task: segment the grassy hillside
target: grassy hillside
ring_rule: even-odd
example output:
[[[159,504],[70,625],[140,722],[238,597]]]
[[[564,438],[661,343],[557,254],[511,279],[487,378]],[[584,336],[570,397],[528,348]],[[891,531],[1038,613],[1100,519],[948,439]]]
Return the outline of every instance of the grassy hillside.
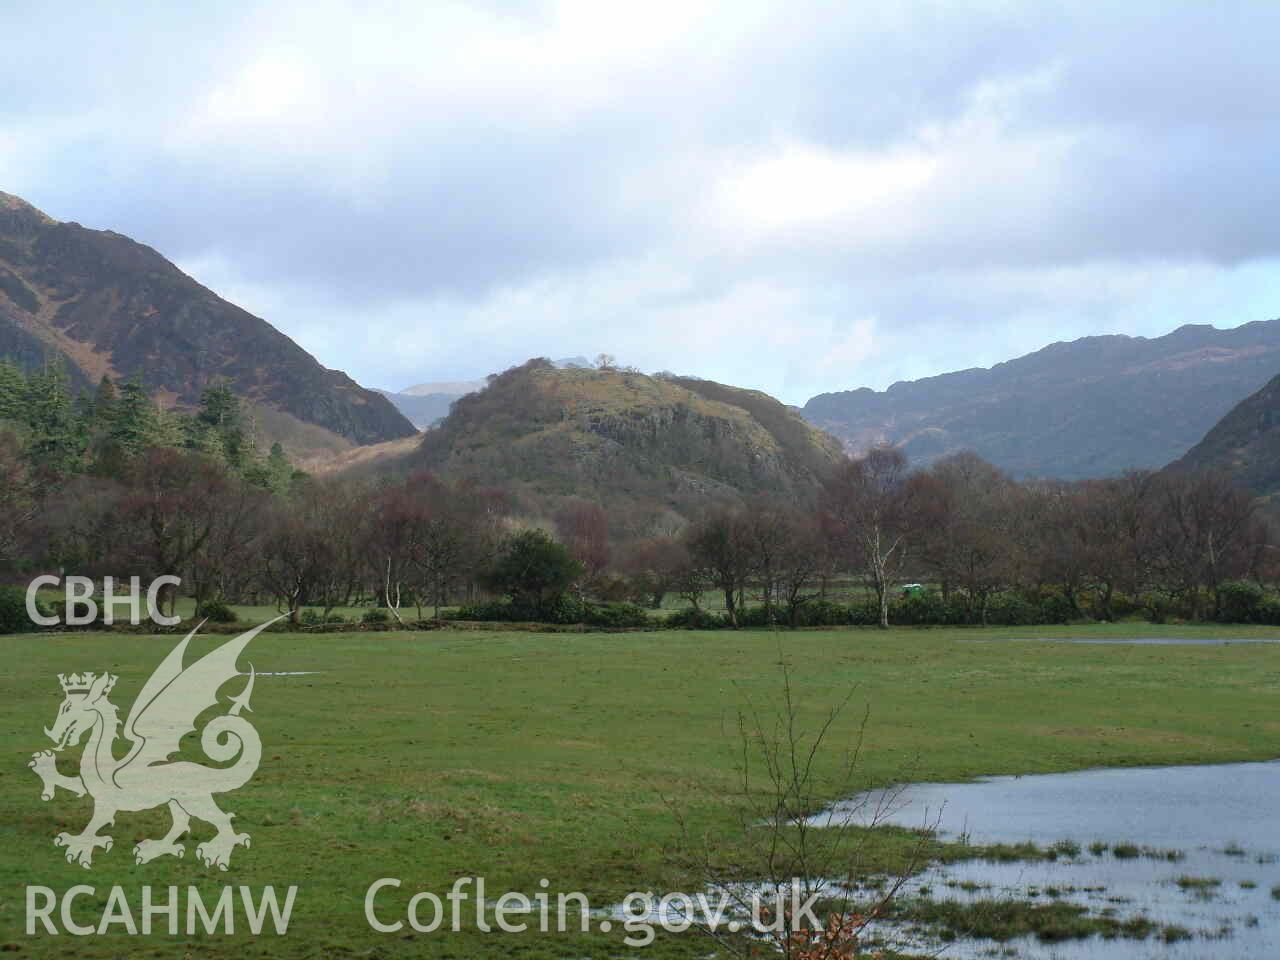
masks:
[[[843,456],[837,442],[811,426],[782,404],[763,394],[693,379],[659,378],[625,370],[560,369],[538,359],[493,378],[486,390],[460,398],[440,427],[427,433],[409,466],[508,487],[531,499],[579,496],[645,512],[669,510],[686,515],[709,503],[765,493],[801,499],[813,495],[823,473]]]
[[[325,635],[264,634],[249,649],[258,674],[251,715],[265,746],[258,775],[224,801],[253,845],[235,852],[229,873],[210,873],[192,860],[191,847],[212,832],[197,822],[185,858],[136,866],[128,852],[137,841],[163,833],[168,821],[160,812],[121,813],[110,832],[116,844],[87,871],[64,862],[51,837],[83,826],[91,804],[64,794],[44,803],[26,760],[49,744],[39,728],[51,723],[62,697],[56,673],[108,669],[120,676],[111,700],[125,710],[175,638],[94,634],[6,637],[11,665],[0,678],[0,747],[7,758],[0,787],[0,941],[17,956],[257,958],[349,957],[550,958],[628,956],[621,933],[374,935],[363,919],[363,895],[374,878],[400,877],[405,888],[384,898],[388,913],[421,888],[443,894],[458,876],[485,876],[489,890],[536,892],[543,877],[553,892],[582,891],[603,907],[630,890],[667,890],[682,880],[665,866],[679,833],[665,797],[689,814],[694,828],[727,837],[735,821],[725,802],[735,783],[734,717],[746,699],[771,704],[780,694],[778,637],[766,632],[561,635],[460,633]],[[1280,648],[1272,645],[1128,647],[997,641],[1037,633],[1026,630],[806,631],[782,637],[806,731],[855,684],[853,707],[836,726],[833,743],[852,743],[865,705],[870,711],[863,761],[868,786],[905,776],[933,780],[1107,766],[1272,758],[1280,723],[1272,717]],[[75,883],[95,886],[75,916],[101,911],[111,885],[119,883],[136,906],[142,886],[195,885],[208,895],[228,884],[300,886],[289,934],[258,937],[26,937],[23,926],[24,886],[35,883],[65,891]],[[671,935],[634,955],[659,958],[707,957],[709,944],[697,935]],[[1081,637],[1152,632],[1147,626],[1070,630]],[[225,638],[199,638],[191,656]],[[840,759],[833,754],[819,760],[825,776]],[[890,857],[889,839],[868,854]],[[1204,633],[1162,626],[1162,635]]]

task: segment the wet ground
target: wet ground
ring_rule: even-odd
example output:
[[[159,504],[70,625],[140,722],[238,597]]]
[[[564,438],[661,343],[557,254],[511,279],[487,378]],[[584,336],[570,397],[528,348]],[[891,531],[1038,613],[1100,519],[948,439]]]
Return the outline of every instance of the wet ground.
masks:
[[[1028,938],[1002,943],[964,939],[946,946],[945,957],[1014,956],[1037,960],[1133,960],[1159,957],[1228,960],[1280,957],[1280,762],[1207,766],[1100,770],[1058,775],[989,778],[970,784],[916,784],[891,793],[871,793],[836,806],[813,822],[876,821],[911,827],[935,825],[944,838],[980,844],[1032,842],[1043,848],[1064,841],[1080,849],[1053,862],[994,863],[971,861],[932,868],[911,882],[906,893],[917,896],[923,887],[932,900],[972,901],[998,899],[1077,903],[1122,919],[1139,915],[1162,924],[1185,928],[1191,938],[1175,943],[1101,938],[1046,944]],[[938,948],[942,943],[925,941],[920,946]]]

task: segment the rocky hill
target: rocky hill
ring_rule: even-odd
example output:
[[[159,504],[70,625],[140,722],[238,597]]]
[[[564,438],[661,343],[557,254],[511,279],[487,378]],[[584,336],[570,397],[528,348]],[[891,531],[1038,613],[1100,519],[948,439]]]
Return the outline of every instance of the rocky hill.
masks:
[[[1280,375],[1269,381],[1264,387],[1237,405],[1206,434],[1204,438],[1173,465],[1175,469],[1182,467],[1220,469],[1229,472],[1245,486],[1260,496],[1271,499],[1280,491]]]
[[[805,418],[840,438],[852,452],[860,452],[876,443],[889,442],[902,447],[915,463],[926,463],[956,451],[968,449],[1017,476],[1043,476],[1070,479],[1103,476],[1131,467],[1158,468],[1185,454],[1224,415],[1280,371],[1280,319],[1223,330],[1206,325],[1186,325],[1161,338],[1098,336],[1054,345],[988,369],[972,369],[894,385],[882,392],[864,389],[815,396],[803,408]]]
[[[413,425],[384,397],[357,384],[343,373],[323,367],[313,357],[271,325],[219,297],[189,277],[154,250],[117,233],[56,221],[15,196],[0,192],[0,353],[30,367],[49,357],[63,357],[74,385],[94,384],[103,376],[139,379],[153,395],[179,406],[193,406],[208,384],[226,381],[239,396],[362,445],[414,434]]]
[[[801,499],[813,495],[822,475],[844,456],[837,441],[804,422],[794,411],[764,394],[691,378],[655,377],[623,370],[558,367],[540,358],[491,378],[485,390],[458,398],[447,418],[427,434],[404,466],[508,488],[523,498],[546,501],[564,497],[586,497],[617,508],[650,515],[667,511],[687,516],[710,503],[764,493]]]

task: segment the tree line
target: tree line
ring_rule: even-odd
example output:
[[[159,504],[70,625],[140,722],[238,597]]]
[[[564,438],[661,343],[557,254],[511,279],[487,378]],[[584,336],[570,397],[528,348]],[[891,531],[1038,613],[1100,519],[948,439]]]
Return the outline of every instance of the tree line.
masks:
[[[284,491],[296,473],[278,442],[265,457],[259,452],[255,427],[228,384],[213,384],[203,392],[197,409],[191,413],[176,413],[153,401],[137,378],[117,382],[104,375],[94,391],[72,397],[64,367],[55,362],[28,373],[8,360],[0,359],[0,427],[7,456],[21,458],[31,479],[45,487],[82,475],[116,479],[127,478],[136,462],[151,448],[167,448],[196,452],[218,462],[253,485],[276,492]]]
[[[447,482],[429,473],[379,478],[311,477],[294,470],[277,445],[264,457],[232,391],[213,386],[192,414],[164,413],[133,383],[102,382],[93,396],[73,400],[55,367],[26,375],[0,363],[0,562],[13,574],[55,571],[113,577],[176,575],[204,612],[226,604],[274,604],[297,622],[309,614],[325,620],[336,607],[369,606],[373,616],[404,622],[446,612],[459,617],[635,625],[653,622],[650,612],[677,598],[685,608],[670,616],[671,624],[717,625],[922,622],[985,623],[1018,614],[1025,621],[1131,616],[1237,619],[1280,618],[1262,589],[1276,579],[1275,549],[1255,500],[1219,473],[1163,471],[1076,482],[1016,481],[972,454],[959,454],[914,471],[897,449],[881,448],[842,463],[808,502],[765,497],[713,504],[681,528],[619,541],[604,507],[585,498],[562,498],[550,517],[531,517],[511,494],[497,487]],[[848,598],[849,583],[859,583],[865,597]]]
[[[905,457],[897,449],[881,448],[843,464],[828,480],[813,508],[762,503],[722,508],[693,524],[683,539],[687,568],[679,577],[697,586],[709,586],[722,593],[728,622],[737,626],[740,611],[752,596],[798,623],[806,605],[824,600],[831,578],[852,574],[868,586],[874,623],[888,627],[896,599],[914,619],[929,611],[950,622],[986,623],[996,598],[1049,607],[1048,620],[1111,619],[1137,612],[1192,619],[1238,617],[1243,596],[1255,608],[1263,601],[1263,586],[1274,581],[1278,572],[1270,530],[1253,497],[1221,473],[1200,471],[1129,472],[1117,477],[1076,482],[1044,481],[1018,482],[970,452],[951,456],[924,470],[909,471]],[[918,581],[904,596],[902,586]]]

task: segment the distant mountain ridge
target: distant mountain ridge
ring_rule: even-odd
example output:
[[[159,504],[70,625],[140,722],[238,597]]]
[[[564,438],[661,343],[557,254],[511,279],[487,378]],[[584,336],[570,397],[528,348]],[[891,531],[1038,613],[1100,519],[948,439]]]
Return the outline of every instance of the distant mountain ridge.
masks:
[[[117,378],[137,377],[153,396],[178,405],[192,407],[209,384],[226,381],[239,396],[363,445],[414,434],[414,428],[384,396],[360,386],[342,372],[325,368],[287,336],[196,282],[151,248],[115,232],[94,230],[52,219],[18,197],[0,192],[0,352],[31,368],[49,357],[62,357],[75,386],[96,383],[104,374]]]
[[[461,396],[483,389],[486,385],[486,380],[473,381],[445,381],[420,383],[398,392],[382,390],[377,391],[393,403],[400,412],[420,430],[428,428],[447,415],[453,402]]]
[[[971,450],[1014,475],[1076,479],[1108,475],[1130,468],[1159,468],[1184,455],[1229,410],[1280,372],[1280,320],[1269,319],[1222,331],[1208,325],[1186,325],[1162,337],[1097,336],[1056,344],[987,369],[975,368],[914,381],[896,383],[883,392],[864,389],[818,395],[803,406],[803,417],[840,438],[851,452],[858,453],[880,442],[900,446],[916,464],[926,464],[958,450]]]
[[[1280,492],[1280,374],[1240,403],[1210,429],[1203,439],[1174,464],[1171,468],[1220,469],[1229,473],[1244,486],[1260,496],[1270,499]]]
[[[450,407],[459,394],[418,394],[398,393],[382,390],[376,391],[388,399],[404,417],[408,419],[418,430],[426,429],[448,414]]]
[[[472,380],[468,381],[436,381],[417,384],[398,391],[387,391],[387,393],[396,393],[409,396],[460,396],[483,389],[486,384],[486,380]]]

